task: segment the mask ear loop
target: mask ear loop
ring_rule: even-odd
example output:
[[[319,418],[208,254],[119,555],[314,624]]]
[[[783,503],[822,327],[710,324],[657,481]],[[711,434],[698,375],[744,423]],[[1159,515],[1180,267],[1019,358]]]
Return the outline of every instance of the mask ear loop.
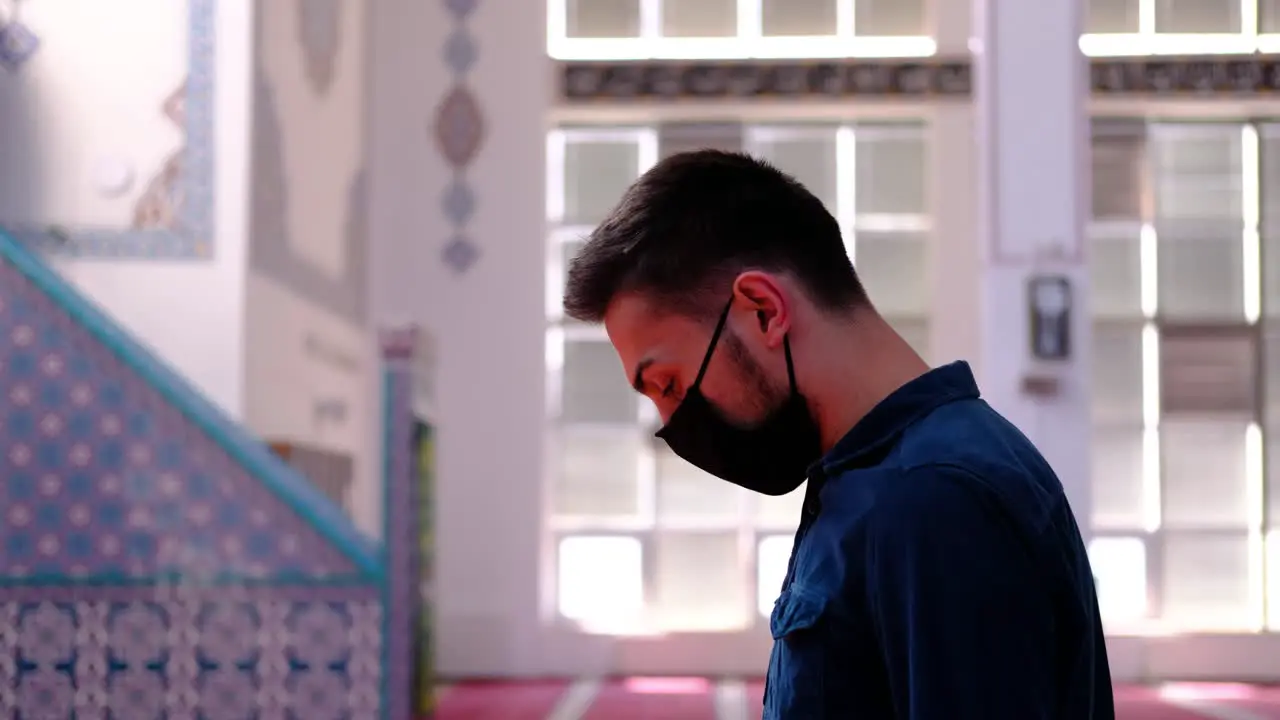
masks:
[[[794,369],[789,341],[789,334],[784,336],[784,350],[788,376],[790,385],[790,389],[793,394],[797,393],[798,389]]]
[[[719,339],[727,322],[727,318],[733,302],[731,299],[722,312],[712,336],[709,342],[708,347],[694,383],[691,389],[699,387],[708,368]]]

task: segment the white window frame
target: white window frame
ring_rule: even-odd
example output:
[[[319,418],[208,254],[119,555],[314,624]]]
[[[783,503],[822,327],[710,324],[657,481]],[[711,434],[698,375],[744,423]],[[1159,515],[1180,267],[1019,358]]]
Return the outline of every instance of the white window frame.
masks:
[[[574,38],[567,35],[567,0],[548,0],[547,51],[551,58],[559,60],[636,60],[669,59],[693,60],[706,59],[776,59],[899,58],[928,57],[937,53],[937,44],[931,36],[876,37],[858,34],[854,0],[837,0],[837,34],[821,36],[764,36],[762,29],[762,0],[737,0],[737,34],[730,37],[666,37],[662,35],[662,0],[640,0],[640,33],[638,37],[614,38]]]
[[[1163,604],[1160,562],[1156,556],[1166,534],[1174,531],[1166,530],[1162,516],[1163,474],[1161,468],[1160,426],[1163,418],[1160,402],[1160,336],[1158,259],[1159,245],[1153,215],[1140,218],[1140,287],[1143,330],[1142,384],[1143,404],[1143,527],[1126,528],[1109,527],[1100,537],[1141,539],[1146,548],[1148,613],[1140,617],[1106,618],[1109,631],[1145,635],[1185,632],[1226,632],[1259,633],[1268,627],[1277,628],[1280,618],[1268,617],[1268,607],[1280,604],[1273,594],[1280,594],[1280,582],[1268,577],[1267,564],[1280,562],[1266,555],[1266,479],[1263,473],[1263,442],[1261,427],[1255,420],[1246,430],[1246,476],[1249,514],[1246,528],[1239,531],[1247,535],[1251,616],[1212,627],[1184,627],[1156,615],[1156,610]],[[1260,153],[1258,125],[1244,121],[1236,121],[1241,133],[1241,177],[1243,233],[1244,312],[1238,323],[1256,326],[1260,320],[1262,298],[1260,252]],[[1148,124],[1148,137],[1193,137],[1207,132],[1221,134],[1222,124],[1209,128],[1172,119]],[[1090,234],[1112,234],[1120,223],[1106,222],[1090,224]],[[1150,153],[1143,171],[1152,187],[1157,179]],[[1143,214],[1154,213],[1154,202],[1144,202]],[[1098,317],[1094,322],[1114,322],[1116,318]],[[1280,553],[1279,541],[1273,552]]]
[[[1139,0],[1138,33],[1085,33],[1080,40],[1080,48],[1085,55],[1091,57],[1116,57],[1178,55],[1224,55],[1280,52],[1280,33],[1259,33],[1259,0],[1240,0],[1240,31],[1233,33],[1160,33],[1156,31],[1157,0]]]

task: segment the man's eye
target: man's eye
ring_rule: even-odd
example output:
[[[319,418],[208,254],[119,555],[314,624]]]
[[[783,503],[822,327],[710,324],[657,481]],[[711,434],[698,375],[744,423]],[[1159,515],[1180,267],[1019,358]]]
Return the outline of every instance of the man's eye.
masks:
[[[664,398],[673,398],[675,395],[675,386],[673,382],[667,384],[661,391],[661,396]]]

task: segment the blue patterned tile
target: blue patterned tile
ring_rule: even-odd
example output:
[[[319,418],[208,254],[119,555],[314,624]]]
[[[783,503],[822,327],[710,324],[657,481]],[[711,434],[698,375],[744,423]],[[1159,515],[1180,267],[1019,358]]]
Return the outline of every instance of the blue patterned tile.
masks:
[[[454,30],[446,40],[443,57],[447,65],[455,74],[460,75],[467,73],[478,59],[478,50],[475,39],[466,29],[461,27]]]
[[[480,254],[479,248],[465,236],[459,235],[447,244],[443,252],[443,261],[457,274],[463,274],[472,268],[479,258]]]
[[[463,226],[467,224],[474,214],[476,205],[475,193],[469,184],[460,179],[455,179],[446,187],[442,200],[442,207],[447,218],[456,226]]]

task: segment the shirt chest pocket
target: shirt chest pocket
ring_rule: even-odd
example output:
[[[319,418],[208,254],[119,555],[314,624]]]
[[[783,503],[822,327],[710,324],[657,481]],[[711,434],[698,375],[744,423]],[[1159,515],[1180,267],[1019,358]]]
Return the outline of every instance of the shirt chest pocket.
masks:
[[[781,594],[774,607],[770,620],[770,630],[774,641],[766,683],[764,720],[790,720],[800,718],[812,720],[824,717],[824,679],[829,668],[828,645],[827,600],[793,586]]]

